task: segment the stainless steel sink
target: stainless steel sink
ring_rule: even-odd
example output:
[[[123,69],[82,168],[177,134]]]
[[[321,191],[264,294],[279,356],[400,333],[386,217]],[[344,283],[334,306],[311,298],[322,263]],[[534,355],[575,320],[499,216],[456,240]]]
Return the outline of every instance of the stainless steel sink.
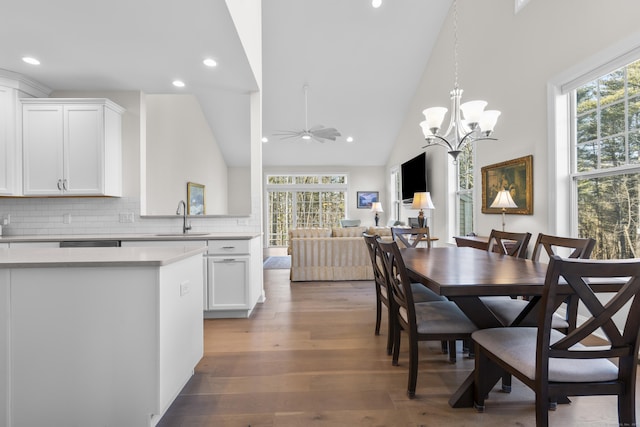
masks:
[[[203,236],[211,234],[210,232],[195,232],[185,233],[178,232],[174,233],[160,233],[154,234],[155,236],[162,237],[177,237],[184,236],[182,237],[195,236]]]

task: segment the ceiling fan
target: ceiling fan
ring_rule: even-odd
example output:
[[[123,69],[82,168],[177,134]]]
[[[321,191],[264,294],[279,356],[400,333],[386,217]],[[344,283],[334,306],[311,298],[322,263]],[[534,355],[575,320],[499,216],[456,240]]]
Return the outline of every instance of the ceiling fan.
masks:
[[[305,128],[298,131],[278,131],[274,135],[279,136],[283,139],[300,138],[304,140],[314,140],[323,143],[327,140],[335,141],[337,137],[341,136],[340,132],[334,128],[328,128],[322,125],[317,125],[309,128],[308,123],[308,85],[304,85],[305,103]]]

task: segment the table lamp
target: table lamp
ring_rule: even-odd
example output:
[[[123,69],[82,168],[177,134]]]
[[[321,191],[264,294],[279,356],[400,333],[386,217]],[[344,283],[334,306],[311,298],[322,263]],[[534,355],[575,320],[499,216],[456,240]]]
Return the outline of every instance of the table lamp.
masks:
[[[420,227],[425,227],[425,222],[423,209],[435,209],[435,206],[434,206],[430,196],[430,192],[415,192],[414,195],[412,205],[412,209],[420,209],[418,217],[418,222]]]
[[[379,221],[379,212],[383,212],[381,202],[372,202],[371,209],[372,212],[375,212],[375,224],[377,228]]]
[[[507,190],[502,190],[498,192],[498,193],[494,201],[490,206],[492,208],[502,208],[502,231],[505,231],[505,216],[506,208],[516,208],[518,207],[511,196],[510,192]]]

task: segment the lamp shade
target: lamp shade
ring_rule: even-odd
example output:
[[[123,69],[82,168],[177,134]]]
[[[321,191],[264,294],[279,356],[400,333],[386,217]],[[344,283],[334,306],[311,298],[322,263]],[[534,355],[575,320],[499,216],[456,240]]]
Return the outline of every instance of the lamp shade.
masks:
[[[382,207],[381,202],[372,202],[371,209],[372,212],[384,212]]]
[[[516,208],[518,207],[511,196],[510,192],[507,190],[500,190],[497,195],[490,207],[493,208]]]
[[[415,192],[414,195],[412,205],[412,209],[435,209],[429,192]]]

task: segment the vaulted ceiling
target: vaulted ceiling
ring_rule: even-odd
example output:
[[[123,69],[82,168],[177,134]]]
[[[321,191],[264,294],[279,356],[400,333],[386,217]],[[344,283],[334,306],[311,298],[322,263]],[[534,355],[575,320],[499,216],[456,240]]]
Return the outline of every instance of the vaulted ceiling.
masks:
[[[381,8],[372,8],[370,0],[266,0],[262,2],[263,58],[263,133],[269,140],[263,147],[263,165],[384,165],[452,1],[450,0],[383,0]],[[258,88],[224,0],[185,0],[177,3],[162,0],[90,2],[83,0],[21,0],[3,3],[3,23],[0,27],[0,68],[23,74],[55,90],[84,91],[117,91],[138,90],[148,93],[192,93],[197,97],[228,163],[233,166],[248,165],[248,93]],[[338,129],[342,136],[324,143],[298,139],[282,140],[273,134],[283,130],[302,130],[305,126],[304,85],[308,85],[308,127],[320,124]],[[21,61],[22,56],[37,56],[42,65],[32,66]],[[217,59],[218,67],[208,68],[201,63],[204,56]],[[181,89],[171,86],[174,79],[184,80],[187,86]],[[345,141],[351,135],[353,142]]]

